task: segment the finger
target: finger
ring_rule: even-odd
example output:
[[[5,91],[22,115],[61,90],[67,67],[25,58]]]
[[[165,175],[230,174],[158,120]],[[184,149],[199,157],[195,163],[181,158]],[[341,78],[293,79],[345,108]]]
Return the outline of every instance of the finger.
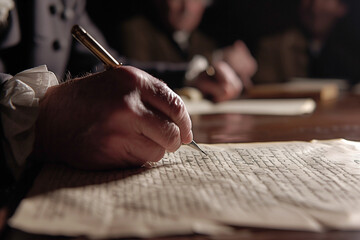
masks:
[[[156,114],[151,111],[147,111],[138,118],[135,124],[140,134],[142,134],[156,143],[165,149],[172,152],[177,150],[181,145],[182,141],[179,127],[173,122],[168,120],[167,117],[160,114]]]
[[[120,111],[113,113],[104,124],[109,132],[113,132],[122,135],[134,132],[138,135],[144,135],[164,148],[170,151],[174,151],[178,149],[182,142],[180,130],[178,126],[166,115],[156,109],[145,106],[141,100],[140,91],[138,91],[130,95],[125,99],[126,107]]]
[[[177,95],[161,81],[153,77],[145,72],[133,67],[125,66],[117,69],[120,74],[125,74],[125,77],[133,80],[136,88],[140,90],[141,94],[141,100],[155,109],[159,110],[179,127],[182,141],[183,143],[187,143],[191,142],[193,137],[191,129],[191,121],[184,104],[180,97]]]
[[[83,156],[79,157],[70,164],[83,169],[102,169],[123,168],[141,166],[147,162],[155,162],[160,160],[165,155],[165,149],[160,146],[143,135],[133,136],[135,135],[117,134],[112,134],[112,135],[101,140],[101,144],[85,152]]]
[[[130,120],[128,124],[120,122],[115,118],[113,118],[110,125],[107,123],[104,125],[98,126],[92,129],[91,136],[85,143],[88,147],[82,151],[77,149],[81,156],[72,160],[71,165],[75,165],[80,168],[95,169],[110,169],[116,167],[123,167],[140,166],[149,161],[153,162],[161,159],[165,152],[165,148],[160,145],[134,129],[135,119]]]
[[[249,52],[247,47],[245,43],[241,40],[236,40],[233,45],[235,48],[238,48],[245,51]]]
[[[223,81],[223,85],[228,96],[231,96],[231,98],[236,97],[241,92],[243,88],[243,84],[242,79],[240,79],[234,70],[230,65],[224,62],[218,62],[216,68],[217,66],[217,75],[220,79],[224,79]]]
[[[213,65],[215,72],[214,77],[217,82],[225,84],[229,81],[228,80],[226,75],[227,71],[227,68],[228,64],[223,61],[218,61],[220,62],[215,62]]]
[[[215,79],[210,78],[207,76],[203,76],[199,78],[196,83],[196,87],[205,95],[211,96],[212,99],[217,99],[224,95],[226,90],[225,91],[224,84],[219,82],[218,81],[217,83]]]
[[[221,62],[217,62],[213,65],[216,71],[216,72],[215,76],[217,81],[226,84],[228,84],[231,79],[233,79],[233,76],[235,73],[230,66],[230,65],[223,61],[219,61]]]
[[[117,134],[108,139],[106,148],[107,154],[112,155],[109,159],[113,159],[114,162],[110,163],[119,167],[123,167],[140,166],[147,162],[155,162],[161,160],[165,153],[165,149],[147,137],[142,135],[126,137],[122,135]]]
[[[179,129],[182,143],[188,143],[192,141],[193,137],[191,129],[191,122],[190,117],[181,98],[169,88],[165,84],[158,80],[153,78],[149,75],[152,79],[148,80],[151,81],[147,89],[143,92],[142,96],[142,100],[149,104],[153,107],[161,112],[173,122]]]
[[[240,92],[241,85],[241,81],[240,80],[237,76],[236,74],[228,64],[224,62],[218,62],[214,64],[214,66],[216,70],[215,78],[216,80],[215,85],[210,83],[211,82],[203,84],[206,91],[210,91],[213,95],[213,100],[217,102],[231,99],[237,97]]]

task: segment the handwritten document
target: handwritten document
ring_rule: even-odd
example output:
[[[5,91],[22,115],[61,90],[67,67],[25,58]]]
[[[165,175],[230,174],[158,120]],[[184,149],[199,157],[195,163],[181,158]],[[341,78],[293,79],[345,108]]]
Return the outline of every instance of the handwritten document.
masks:
[[[319,231],[329,229],[360,230],[360,143],[343,140],[330,140],[307,142],[282,142],[239,144],[201,145],[208,155],[207,157],[187,146],[183,146],[174,153],[167,153],[161,161],[150,167],[106,172],[89,172],[71,169],[60,165],[48,165],[42,170],[29,194],[21,203],[15,214],[9,221],[11,226],[26,231],[36,233],[68,235],[85,235],[93,238],[114,237],[147,237],[192,233],[215,234],[230,232],[233,226],[242,226]]]

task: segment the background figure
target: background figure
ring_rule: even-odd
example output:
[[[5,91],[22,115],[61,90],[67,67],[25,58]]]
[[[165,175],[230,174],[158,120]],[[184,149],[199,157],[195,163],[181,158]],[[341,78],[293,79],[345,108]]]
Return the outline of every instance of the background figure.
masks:
[[[41,0],[19,0],[17,1],[9,1],[15,3],[12,8],[6,25],[1,32],[0,41],[1,57],[2,67],[1,72],[6,72],[13,75],[25,69],[38,66],[43,64],[47,65],[49,70],[54,72],[59,79],[63,78],[67,72],[76,75],[94,70],[97,66],[102,67],[100,63],[91,53],[72,38],[70,31],[73,25],[77,24],[81,25],[97,39],[102,44],[107,47],[105,40],[102,35],[89,18],[86,11],[86,0],[57,0],[53,1]]]
[[[156,61],[177,62],[190,61],[195,54],[200,54],[210,59],[212,51],[215,49],[215,42],[201,32],[197,30],[199,24],[206,7],[207,0],[151,0],[152,3],[148,3],[150,11],[144,16],[140,15],[133,18],[123,24],[119,30],[124,34],[119,34],[120,38],[119,47],[122,53],[129,58],[141,61]]]
[[[360,50],[357,46],[356,35],[351,31],[344,27],[342,20],[347,14],[350,6],[350,1],[342,0],[300,0],[298,7],[298,24],[278,34],[265,37],[259,42],[259,46],[257,54],[257,58],[259,65],[259,70],[255,77],[256,82],[276,82],[287,81],[294,77],[329,78],[339,78],[348,80],[351,84],[360,80]]]
[[[152,1],[142,1],[142,5],[147,5],[146,10],[142,14],[138,14],[125,21],[114,31],[108,35],[109,39],[115,37],[116,41],[112,40],[113,47],[127,58],[133,61],[138,61],[135,65],[139,66],[139,62],[146,65],[156,62],[161,62],[164,69],[170,69],[176,64],[186,64],[183,72],[179,71],[177,75],[157,75],[157,73],[151,72],[153,74],[164,80],[167,84],[173,88],[179,88],[188,85],[194,86],[200,89],[205,95],[209,95],[214,101],[221,101],[237,97],[243,88],[241,80],[245,79],[249,80],[256,70],[256,63],[244,43],[239,41],[223,50],[216,51],[216,42],[201,32],[198,28],[206,8],[211,2],[207,0],[154,0]],[[205,74],[197,74],[206,68],[207,64],[212,64],[216,71],[216,75],[211,77]],[[185,71],[196,72],[185,76],[189,76],[184,83]],[[190,66],[186,65],[190,62]]]

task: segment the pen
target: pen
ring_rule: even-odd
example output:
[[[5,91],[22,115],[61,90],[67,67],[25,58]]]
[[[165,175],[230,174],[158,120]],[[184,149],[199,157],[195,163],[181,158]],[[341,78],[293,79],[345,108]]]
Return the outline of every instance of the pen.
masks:
[[[89,34],[82,27],[78,25],[74,25],[71,30],[72,36],[87,48],[108,67],[114,67],[122,65],[121,63],[120,63],[105,49]],[[201,152],[206,155],[207,155],[196,143],[193,139],[192,142],[187,145]]]

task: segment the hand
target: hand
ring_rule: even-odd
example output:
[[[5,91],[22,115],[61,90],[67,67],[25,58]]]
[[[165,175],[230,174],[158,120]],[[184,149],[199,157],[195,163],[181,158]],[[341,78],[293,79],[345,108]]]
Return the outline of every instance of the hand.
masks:
[[[174,151],[178,149],[182,143],[189,143],[193,139],[190,118],[181,99],[162,82],[146,73],[133,67],[120,67],[81,78],[75,79],[49,89],[40,104],[40,109],[36,133],[35,154],[43,159],[64,162],[72,166],[89,169],[106,169],[116,167],[140,166],[148,161],[158,161],[163,157],[165,150]]]
[[[213,64],[215,72],[215,76],[210,76],[205,72],[201,73],[193,82],[194,87],[198,88],[204,95],[209,97],[215,102],[225,101],[236,98],[240,94],[243,89],[243,86],[241,81],[232,68],[225,62],[220,61]]]
[[[257,63],[251,54],[247,47],[243,41],[238,40],[232,45],[227,47],[222,50],[222,56],[221,60],[227,62],[231,67],[237,74],[241,79],[243,83],[245,88],[247,89],[252,86],[251,77],[256,73],[257,69]]]

